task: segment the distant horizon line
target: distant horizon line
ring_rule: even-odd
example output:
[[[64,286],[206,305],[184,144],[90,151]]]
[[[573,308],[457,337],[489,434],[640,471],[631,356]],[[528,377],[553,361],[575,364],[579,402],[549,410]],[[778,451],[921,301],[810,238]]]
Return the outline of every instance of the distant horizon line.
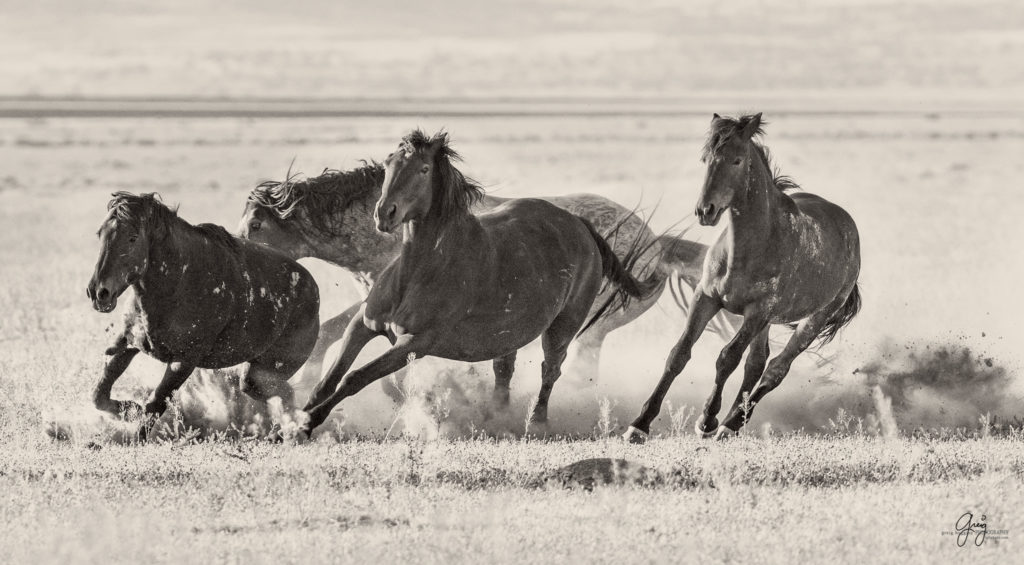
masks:
[[[531,96],[303,97],[75,96],[0,95],[0,118],[91,117],[382,117],[391,116],[493,116],[498,117],[561,116],[697,116],[734,108],[755,109],[778,115],[827,116],[846,115],[877,116],[918,116],[1002,114],[1019,114],[1012,100],[937,100],[889,99],[858,96],[843,100],[813,92],[802,96],[785,93],[756,97],[725,93],[720,95],[700,93],[686,96]]]

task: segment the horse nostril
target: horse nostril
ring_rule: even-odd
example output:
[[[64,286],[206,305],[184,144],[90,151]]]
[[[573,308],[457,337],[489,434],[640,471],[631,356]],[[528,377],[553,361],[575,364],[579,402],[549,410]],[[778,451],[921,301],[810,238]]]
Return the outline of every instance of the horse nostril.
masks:
[[[100,300],[104,300],[104,301],[108,299],[110,295],[110,291],[105,288],[101,288],[98,292],[97,297]]]
[[[387,216],[387,217],[389,221],[394,219],[397,212],[397,205],[393,204],[388,211]]]

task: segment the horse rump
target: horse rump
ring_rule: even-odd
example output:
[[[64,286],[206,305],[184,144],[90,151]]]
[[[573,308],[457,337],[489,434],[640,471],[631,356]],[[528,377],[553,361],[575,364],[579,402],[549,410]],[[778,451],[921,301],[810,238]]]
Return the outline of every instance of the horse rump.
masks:
[[[859,284],[855,283],[854,287],[843,304],[832,316],[818,335],[818,347],[824,346],[833,340],[841,329],[852,321],[852,320],[860,311],[862,304],[861,295],[859,289]]]

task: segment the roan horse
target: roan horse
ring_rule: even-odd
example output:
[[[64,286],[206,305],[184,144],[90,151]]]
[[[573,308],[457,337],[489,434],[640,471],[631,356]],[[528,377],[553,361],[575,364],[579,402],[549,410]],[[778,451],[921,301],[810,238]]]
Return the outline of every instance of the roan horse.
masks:
[[[451,164],[459,158],[443,133],[430,137],[414,130],[385,161],[386,174],[374,214],[377,229],[387,233],[403,226],[402,253],[381,273],[362,308],[346,329],[340,358],[316,388],[305,409],[310,418],[304,428],[307,433],[322,423],[337,404],[375,381],[405,366],[411,358],[431,355],[459,361],[492,361],[496,377],[495,399],[499,405],[507,405],[515,351],[541,336],[543,353],[542,384],[530,421],[546,423],[549,396],[560,373],[568,346],[586,320],[605,278],[618,287],[619,299],[648,298],[660,284],[653,277],[641,282],[629,273],[606,242],[589,222],[540,199],[511,200],[480,216],[471,214],[471,204],[483,194],[481,188]],[[371,339],[386,335],[393,347],[362,368],[347,372],[357,355]]]
[[[398,256],[402,247],[401,238],[377,231],[371,214],[380,197],[385,171],[379,163],[365,163],[360,167],[348,171],[326,170],[319,176],[301,180],[287,179],[283,182],[266,181],[251,191],[237,231],[242,237],[275,247],[295,259],[314,257],[334,264],[352,273],[364,299],[385,267]],[[698,283],[707,246],[671,235],[656,236],[637,214],[606,198],[592,194],[574,194],[543,199],[587,220],[603,233],[618,257],[623,260],[637,242],[644,248],[635,263],[649,266],[661,289],[666,280],[671,287],[675,279],[692,288]],[[602,317],[577,339],[574,358],[579,374],[592,381],[596,380],[601,346],[610,332],[636,319],[657,302],[660,292],[656,292],[648,299],[632,300],[623,308]],[[352,316],[359,310],[361,303],[356,303],[322,325],[318,342],[307,364],[303,380],[320,381],[322,362],[330,345],[340,339]],[[721,316],[712,321],[711,329],[726,339],[731,338],[739,324],[738,319]],[[485,194],[471,206],[474,213],[486,213],[509,200]],[[615,289],[604,288],[595,303],[594,311]]]
[[[728,209],[731,223],[707,255],[684,333],[669,355],[663,375],[642,411],[623,436],[630,441],[643,443],[672,382],[689,361],[693,345],[712,317],[722,309],[743,316],[743,324],[717,359],[714,388],[695,427],[700,434],[721,438],[739,430],[748,420],[754,407],[785,378],[794,359],[817,339],[824,345],[860,311],[861,299],[857,283],[860,267],[859,235],[854,221],[845,210],[815,195],[806,193],[786,194],[796,183],[773,172],[768,150],[753,139],[763,134],[761,114],[732,119],[714,115],[702,159],[707,165],[706,179],[695,212],[702,225],[715,225]],[[720,428],[717,421],[723,387],[748,345],[750,349],[739,394]],[[765,366],[769,353],[769,324],[787,324],[800,321],[781,353]]]
[[[211,224],[190,225],[150,194],[136,195],[118,191],[108,205],[108,214],[99,230],[100,254],[86,292],[95,309],[106,314],[114,310],[119,296],[130,286],[136,291],[125,317],[125,329],[106,352],[110,357],[94,393],[95,407],[119,417],[135,418],[143,414],[154,419],[165,411],[168,397],[186,381],[195,368],[222,368],[247,362],[249,366],[241,381],[241,389],[257,401],[279,397],[286,408],[291,406],[293,393],[286,380],[303,365],[318,336],[319,290],[308,270],[276,250],[236,238],[219,226]],[[111,388],[140,350],[167,364],[165,374],[144,408],[133,402],[111,400]]]

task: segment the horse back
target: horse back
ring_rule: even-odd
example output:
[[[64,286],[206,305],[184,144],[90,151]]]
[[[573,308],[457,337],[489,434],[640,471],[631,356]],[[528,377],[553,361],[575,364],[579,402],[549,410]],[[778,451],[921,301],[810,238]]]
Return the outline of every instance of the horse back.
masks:
[[[528,272],[543,279],[549,270],[576,270],[580,267],[593,262],[600,266],[600,260],[588,229],[576,215],[546,200],[534,199],[514,199],[502,203],[493,209],[478,216],[499,269],[514,279]]]

